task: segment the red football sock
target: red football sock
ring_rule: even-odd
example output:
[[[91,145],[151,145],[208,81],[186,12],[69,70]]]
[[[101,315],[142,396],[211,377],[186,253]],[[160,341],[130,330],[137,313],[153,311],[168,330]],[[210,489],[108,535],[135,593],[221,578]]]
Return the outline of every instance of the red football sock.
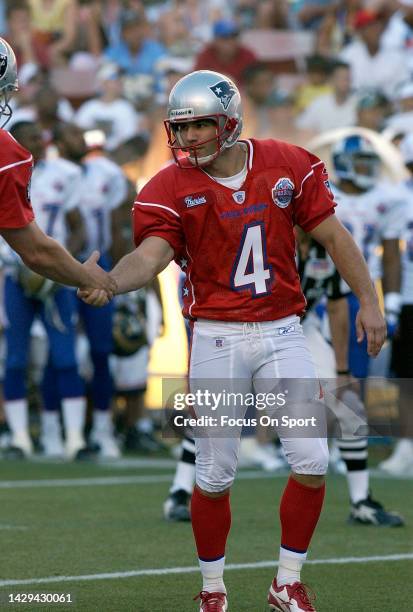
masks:
[[[230,529],[231,523],[230,497],[228,492],[224,496],[217,498],[212,498],[205,495],[195,486],[192,496],[191,503],[191,512],[192,526],[199,559],[206,561],[213,561],[222,558],[225,554],[225,549],[227,537]]]
[[[290,477],[283,494],[280,504],[280,517],[282,533],[281,536],[281,546],[288,549],[296,552],[303,553],[308,549],[311,539],[321,513],[325,492],[325,482],[321,487],[315,488],[300,483],[292,477]]]

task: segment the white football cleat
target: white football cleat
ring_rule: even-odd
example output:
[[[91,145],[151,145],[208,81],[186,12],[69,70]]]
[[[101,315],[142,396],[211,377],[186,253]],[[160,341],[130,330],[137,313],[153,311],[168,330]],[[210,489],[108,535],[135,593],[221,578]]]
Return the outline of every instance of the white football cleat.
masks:
[[[311,600],[306,586],[299,582],[278,587],[276,579],[275,577],[269,589],[268,598],[268,603],[271,611],[292,612],[317,612],[311,602],[316,598],[312,594],[312,600]]]
[[[93,426],[90,435],[90,441],[95,445],[99,447],[99,457],[107,459],[117,459],[121,457],[119,446],[113,432],[113,426],[111,413],[107,411],[101,411],[95,410],[93,417]]]
[[[77,430],[68,430],[66,432],[65,451],[65,455],[68,460],[72,460],[76,459],[80,451],[84,451],[86,449],[86,445],[85,440],[82,434]]]
[[[25,458],[30,458],[33,454],[33,444],[29,432],[24,430],[22,430],[13,433],[11,437],[10,448],[20,451]]]
[[[391,456],[387,459],[378,464],[378,468],[390,474],[397,476],[407,475],[413,473],[413,440],[405,438],[398,441]]]
[[[121,453],[118,444],[114,435],[110,432],[102,432],[104,431],[96,432],[92,431],[90,437],[91,441],[95,444],[99,446],[99,457],[107,459],[117,459],[121,457]]]

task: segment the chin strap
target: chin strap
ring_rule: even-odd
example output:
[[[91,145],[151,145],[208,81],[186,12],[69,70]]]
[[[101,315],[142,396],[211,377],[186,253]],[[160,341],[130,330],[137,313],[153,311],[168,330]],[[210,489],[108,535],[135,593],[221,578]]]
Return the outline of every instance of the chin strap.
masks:
[[[0,126],[2,128],[4,128],[10,120],[12,116],[13,111],[10,105],[10,97],[9,92],[5,92],[3,91],[1,95],[0,112],[0,116],[3,120],[3,122]]]

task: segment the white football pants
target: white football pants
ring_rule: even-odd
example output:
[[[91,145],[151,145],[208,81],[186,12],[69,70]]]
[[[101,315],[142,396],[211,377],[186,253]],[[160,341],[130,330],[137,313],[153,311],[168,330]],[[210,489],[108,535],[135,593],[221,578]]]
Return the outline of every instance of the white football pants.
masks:
[[[317,427],[312,431],[308,426],[300,436],[299,428],[275,427],[292,470],[298,474],[321,475],[326,473],[328,464],[328,450],[324,420],[324,407],[320,399],[320,388],[312,358],[298,316],[291,316],[275,321],[256,323],[246,323],[199,320],[194,323],[189,371],[191,392],[203,391],[222,392],[226,394],[258,394],[285,394],[286,402],[284,407],[266,408],[266,414],[277,417],[281,412],[295,418],[317,416]],[[220,492],[231,486],[235,476],[239,450],[241,427],[207,427],[195,430],[196,464],[196,483],[202,489],[209,492]],[[222,415],[244,417],[246,408],[240,407],[238,403],[229,399],[226,404],[221,403],[217,409],[195,407],[196,416],[211,415],[218,418]]]

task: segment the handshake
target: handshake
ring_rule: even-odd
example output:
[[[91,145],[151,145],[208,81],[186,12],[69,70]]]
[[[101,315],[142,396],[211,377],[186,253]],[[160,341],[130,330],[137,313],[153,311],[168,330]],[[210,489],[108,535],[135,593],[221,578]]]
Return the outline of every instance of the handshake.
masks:
[[[118,287],[116,282],[113,277],[99,266],[97,262],[100,256],[99,251],[94,251],[88,259],[82,266],[83,271],[82,280],[77,291],[77,296],[87,304],[98,307],[101,307],[107,304],[117,292]]]

